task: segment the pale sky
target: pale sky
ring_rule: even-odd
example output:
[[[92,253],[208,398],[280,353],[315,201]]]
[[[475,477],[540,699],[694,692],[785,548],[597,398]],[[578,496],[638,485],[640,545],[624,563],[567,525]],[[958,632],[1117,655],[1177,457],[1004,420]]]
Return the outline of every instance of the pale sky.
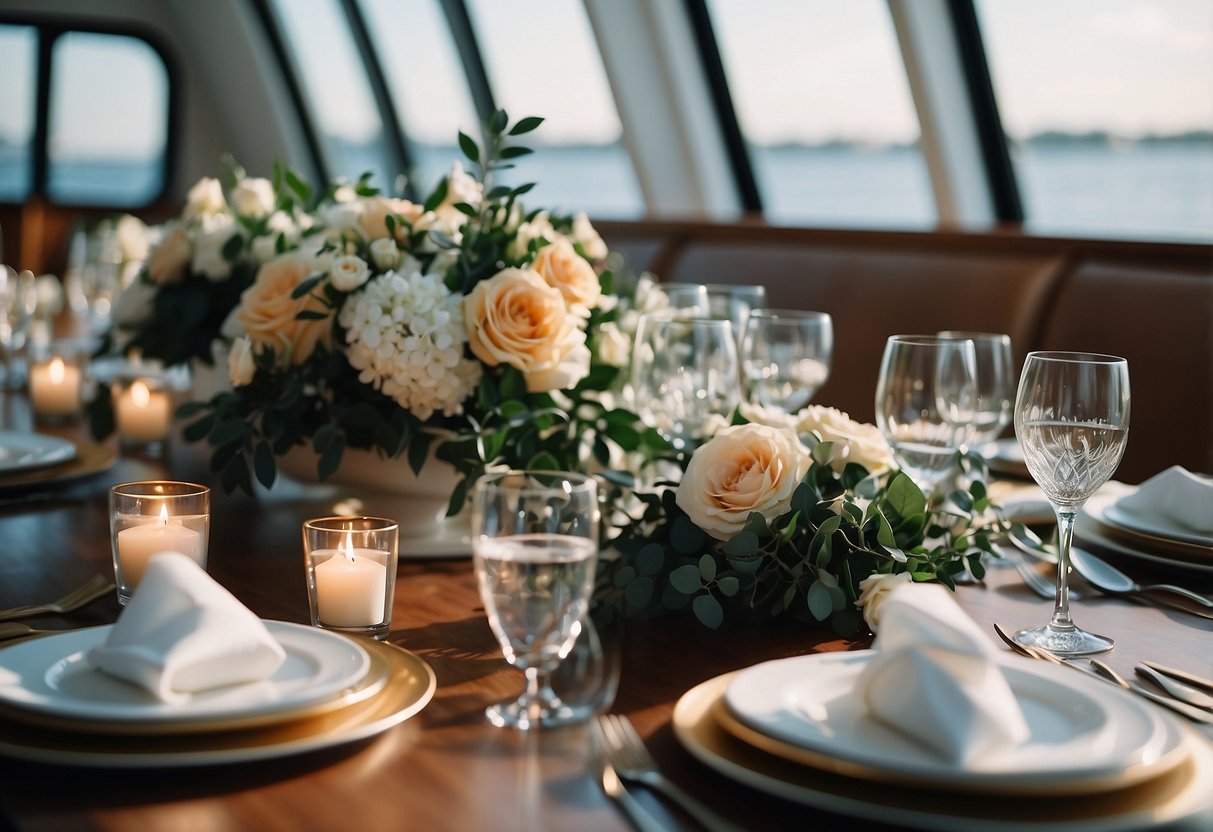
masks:
[[[1213,128],[1213,3],[1209,0],[977,0],[1005,127],[1015,136],[1046,129],[1105,129],[1128,135]],[[886,4],[881,0],[708,0],[738,113],[749,139],[760,142],[844,138],[878,142],[914,140],[918,128]],[[611,141],[619,135],[619,123],[583,7],[578,0],[470,0],[469,5],[499,103],[515,115],[546,115],[541,138],[547,141]],[[476,120],[436,0],[360,0],[395,88],[394,93],[410,134],[428,142],[451,142],[456,128],[470,129]],[[343,25],[333,0],[278,0],[292,15],[291,34],[304,43],[306,79],[325,129],[356,141],[373,136],[380,127],[349,39],[337,36]],[[133,79],[155,86],[152,56],[129,52],[126,58],[109,54],[105,69],[72,73],[73,84],[63,86],[63,111],[73,114],[72,127],[58,138],[65,152],[79,136],[91,150],[145,152],[161,117],[154,105],[114,117],[116,92]],[[32,123],[32,52],[0,26],[0,136],[26,134]]]

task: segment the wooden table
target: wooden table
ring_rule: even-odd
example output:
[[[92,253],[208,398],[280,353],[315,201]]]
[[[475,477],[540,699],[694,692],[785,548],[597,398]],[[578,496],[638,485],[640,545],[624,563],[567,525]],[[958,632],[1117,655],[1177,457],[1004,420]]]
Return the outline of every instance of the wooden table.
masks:
[[[401,561],[390,641],[422,655],[437,672],[438,693],[421,714],[376,739],[346,748],[276,761],[218,767],[135,772],[73,769],[0,760],[0,830],[239,830],[477,830],[481,829],[622,830],[630,828],[587,771],[588,739],[584,726],[534,733],[493,728],[482,718],[485,705],[517,694],[522,675],[505,664],[485,621],[468,560]],[[674,704],[693,684],[766,659],[867,645],[837,639],[819,630],[752,625],[712,633],[686,617],[630,623],[625,634],[621,684],[613,710],[630,715],[669,776],[746,829],[854,828],[856,824],[739,786],[695,762],[676,742],[669,723]],[[37,502],[0,508],[0,608],[56,597],[94,574],[112,572],[106,499],[111,483],[161,477],[206,481],[205,464],[197,450],[176,444],[168,460],[121,459],[111,471]],[[301,494],[255,499],[214,494],[209,572],[260,616],[297,622],[308,621],[299,523],[330,511],[332,494]],[[1213,622],[1105,597],[1073,605],[1080,625],[1115,636],[1119,644],[1107,661],[1126,675],[1140,659],[1151,658],[1213,675]],[[957,599],[983,627],[995,621],[1014,627],[1044,622],[1051,606],[1023,589],[1013,569],[993,569],[985,586],[960,587]],[[120,610],[115,599],[107,598],[73,615],[32,620],[35,625],[73,627],[113,622]],[[695,827],[638,787],[639,800],[677,829]]]

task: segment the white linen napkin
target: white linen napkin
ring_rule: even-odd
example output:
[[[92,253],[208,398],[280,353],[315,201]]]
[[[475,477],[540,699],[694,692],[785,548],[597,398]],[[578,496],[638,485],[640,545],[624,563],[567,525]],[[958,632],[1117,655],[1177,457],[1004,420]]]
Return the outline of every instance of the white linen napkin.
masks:
[[[996,660],[997,650],[941,585],[906,584],[893,591],[882,607],[880,629],[873,646],[876,654],[857,679],[856,690],[874,718],[919,741],[949,761],[968,768],[986,757],[1026,742],[1030,733],[1026,720]]]
[[[1213,479],[1198,476],[1179,466],[1172,466],[1144,482],[1132,493],[1118,500],[1115,505],[1127,516],[1151,526],[1156,526],[1160,520],[1173,525],[1181,531],[1213,537]]]
[[[260,619],[206,573],[193,559],[179,553],[166,553],[151,559],[137,590],[111,630],[105,643],[88,651],[87,660],[98,669],[147,689],[167,703],[183,701],[189,694],[224,686],[261,681],[270,677],[285,660],[285,652]]]

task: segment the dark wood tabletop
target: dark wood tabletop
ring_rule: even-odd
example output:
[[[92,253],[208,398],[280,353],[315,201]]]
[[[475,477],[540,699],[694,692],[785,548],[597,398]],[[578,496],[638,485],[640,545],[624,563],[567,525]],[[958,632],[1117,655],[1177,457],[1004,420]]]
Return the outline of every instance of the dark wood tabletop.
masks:
[[[423,712],[372,740],[302,756],[233,765],[157,770],[102,770],[34,764],[0,758],[0,829],[35,830],[282,830],[622,830],[631,828],[588,770],[589,742],[584,725],[532,733],[491,727],[483,717],[484,706],[520,692],[522,674],[506,664],[490,632],[467,559],[423,560],[401,558],[389,641],[422,656],[437,673],[437,693]],[[678,744],[670,724],[678,697],[703,680],[768,659],[867,646],[867,640],[842,641],[827,631],[750,623],[710,633],[688,617],[629,622],[622,635],[622,672],[613,711],[630,715],[668,776],[744,829],[855,828],[857,824],[740,786],[698,763]],[[0,608],[56,598],[94,574],[112,574],[107,497],[112,484],[156,477],[210,482],[203,452],[177,441],[164,460],[122,456],[112,468],[83,482],[0,492]],[[285,488],[255,498],[214,493],[208,572],[261,617],[303,623],[308,620],[299,524],[307,518],[329,514],[336,497],[330,489]],[[1123,600],[1098,597],[1073,604],[1077,623],[1118,639],[1107,662],[1126,675],[1146,657],[1213,676],[1213,621]],[[986,629],[995,621],[1013,628],[1045,622],[1051,605],[1025,590],[1012,568],[994,568],[984,584],[958,588],[958,602]],[[78,627],[114,622],[120,610],[115,597],[108,597],[75,613],[28,620],[38,627]],[[639,787],[639,800],[672,828],[695,829],[691,821]],[[5,426],[28,427],[28,416],[8,397]],[[390,514],[391,505],[371,502],[366,509]],[[56,430],[79,437],[79,425]]]

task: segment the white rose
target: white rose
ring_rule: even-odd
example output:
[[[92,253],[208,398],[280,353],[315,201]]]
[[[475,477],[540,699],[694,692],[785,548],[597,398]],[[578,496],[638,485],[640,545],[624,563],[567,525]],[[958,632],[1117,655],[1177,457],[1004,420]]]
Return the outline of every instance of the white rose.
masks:
[[[240,387],[251,383],[256,371],[253,344],[251,338],[244,336],[234,342],[228,357],[228,367],[229,379],[233,387]]]
[[[273,212],[276,200],[272,184],[269,180],[263,178],[249,177],[241,180],[233,189],[230,195],[231,203],[235,211],[240,215],[252,218],[258,218],[266,216]]]
[[[341,185],[334,190],[333,197],[334,202],[339,203],[350,203],[355,201],[358,197],[357,191],[351,185]]]
[[[115,232],[118,246],[123,262],[146,260],[149,250],[149,232],[147,226],[135,216],[126,213],[117,221]]]
[[[878,631],[882,605],[895,590],[912,583],[912,578],[909,572],[894,574],[873,574],[859,582],[860,595],[854,605],[861,610],[864,618],[873,633]]]
[[[586,257],[595,261],[604,259],[609,254],[609,250],[602,238],[593,227],[586,213],[582,212],[576,215],[573,222],[571,238],[574,243],[580,246]]]
[[[223,250],[230,239],[239,232],[231,215],[217,214],[205,218],[202,226],[194,235],[194,251],[191,266],[194,271],[203,275],[213,282],[219,282],[230,278],[230,264],[223,254]]]
[[[210,177],[202,177],[190,190],[187,195],[186,205],[183,210],[183,217],[188,220],[222,213],[227,209],[221,186],[218,180]]]
[[[798,430],[802,433],[815,432],[822,440],[836,443],[834,456],[831,461],[831,468],[840,473],[848,462],[854,462],[861,465],[874,475],[882,473],[892,468],[893,460],[886,441],[877,426],[854,421],[845,413],[833,408],[818,406],[810,406],[800,411]]]
[[[717,540],[728,540],[742,530],[751,512],[758,512],[770,521],[788,512],[793,494],[808,467],[809,461],[795,434],[756,423],[726,427],[694,452],[676,492],[676,502],[698,527]]]
[[[260,236],[255,238],[250,245],[252,255],[258,264],[262,264],[276,257],[279,252],[277,250],[277,235],[272,236]]]
[[[340,202],[326,206],[320,210],[321,221],[328,231],[328,235],[331,239],[339,240],[343,234],[350,233],[361,234],[360,219],[362,215],[356,202]]]
[[[541,238],[550,241],[557,239],[558,233],[550,221],[547,212],[540,212],[530,221],[521,223],[518,227],[514,238],[507,246],[506,253],[509,258],[515,260],[527,258],[530,242]]]
[[[161,240],[150,252],[147,263],[147,274],[152,283],[159,285],[181,281],[192,257],[191,243],[186,228],[178,223],[165,227]]]
[[[366,262],[354,255],[345,255],[334,259],[329,269],[330,281],[334,287],[341,291],[350,292],[362,286],[370,276],[370,271]]]
[[[452,165],[452,169],[447,179],[447,193],[438,210],[450,208],[459,203],[465,203],[475,208],[479,207],[483,198],[483,184],[465,172],[460,161],[455,161]]]
[[[372,260],[376,268],[382,271],[387,271],[396,268],[401,259],[401,251],[393,239],[385,237],[373,241],[369,247]]]
[[[739,407],[741,415],[749,422],[771,426],[795,432],[799,431],[798,417],[788,413],[781,408],[761,405],[748,402],[742,402]]]
[[[602,324],[598,331],[596,342],[598,357],[601,362],[608,365],[618,367],[626,367],[630,361],[631,339],[621,330],[616,322],[611,321]]]
[[[573,346],[564,356],[556,366],[550,369],[534,372],[527,376],[526,381],[528,390],[534,392],[569,390],[590,373],[591,353],[584,343]],[[581,333],[582,341],[585,333]]]

